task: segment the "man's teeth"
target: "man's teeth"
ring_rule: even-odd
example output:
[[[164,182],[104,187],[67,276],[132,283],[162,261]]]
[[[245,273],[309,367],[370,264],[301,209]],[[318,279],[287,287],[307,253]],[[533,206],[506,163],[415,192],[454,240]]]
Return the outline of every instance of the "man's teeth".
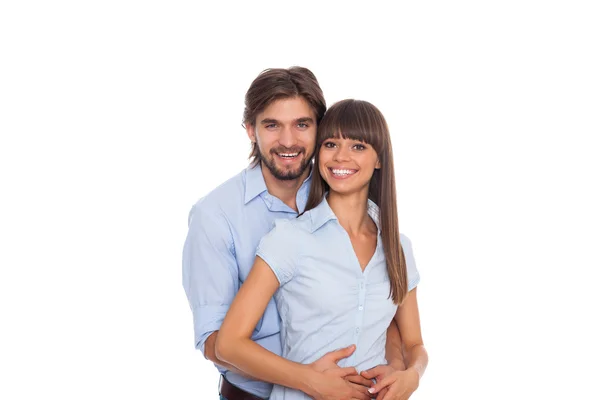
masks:
[[[337,175],[347,175],[351,174],[355,172],[354,170],[340,169],[332,169],[332,172]]]
[[[299,153],[279,153],[279,156],[284,157],[292,158],[298,156]]]

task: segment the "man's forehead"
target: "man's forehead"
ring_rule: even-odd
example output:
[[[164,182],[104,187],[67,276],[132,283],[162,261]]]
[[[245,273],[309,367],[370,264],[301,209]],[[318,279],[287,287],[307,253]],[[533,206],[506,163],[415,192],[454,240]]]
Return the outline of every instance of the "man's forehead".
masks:
[[[315,114],[313,110],[305,99],[301,97],[296,97],[292,98],[288,98],[276,100],[271,103],[257,116],[257,120],[261,122],[265,120],[284,122],[290,122],[302,120],[314,120]]]

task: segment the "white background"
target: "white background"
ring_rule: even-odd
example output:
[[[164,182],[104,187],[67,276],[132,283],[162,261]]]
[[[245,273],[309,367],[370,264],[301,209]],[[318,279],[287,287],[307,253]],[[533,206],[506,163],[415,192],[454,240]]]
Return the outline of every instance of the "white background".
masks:
[[[181,256],[189,208],[197,199],[245,167],[249,144],[241,125],[244,93],[255,76],[264,68],[303,65],[313,70],[322,85],[328,104],[349,97],[371,101],[384,112],[392,132],[398,181],[401,230],[412,238],[422,278],[419,293],[423,332],[431,363],[413,399],[600,399],[597,380],[599,356],[598,301],[599,240],[600,16],[594,1],[426,1],[386,4],[379,2],[260,2],[122,1],[5,1],[0,7],[0,323],[0,399],[217,399],[217,372],[193,346],[192,318],[181,284]]]

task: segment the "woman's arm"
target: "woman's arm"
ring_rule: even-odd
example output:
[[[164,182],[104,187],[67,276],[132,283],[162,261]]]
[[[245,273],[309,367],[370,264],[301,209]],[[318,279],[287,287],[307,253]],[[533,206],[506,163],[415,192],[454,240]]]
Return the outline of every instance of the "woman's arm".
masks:
[[[407,371],[414,371],[418,376],[419,381],[423,375],[428,363],[428,355],[425,349],[422,338],[420,320],[417,299],[417,287],[409,293],[407,297],[399,308],[395,318],[400,330],[402,341],[404,357],[407,364]]]
[[[339,368],[334,361],[332,367],[324,371],[317,364],[305,365],[290,361],[271,352],[254,342],[251,338],[252,333],[260,318],[263,314],[271,298],[280,285],[277,278],[265,261],[257,257],[254,265],[246,280],[240,289],[230,307],[217,337],[216,348],[216,357],[261,380],[300,390],[317,399],[364,398],[364,394],[344,380],[342,377],[357,373],[354,368]]]

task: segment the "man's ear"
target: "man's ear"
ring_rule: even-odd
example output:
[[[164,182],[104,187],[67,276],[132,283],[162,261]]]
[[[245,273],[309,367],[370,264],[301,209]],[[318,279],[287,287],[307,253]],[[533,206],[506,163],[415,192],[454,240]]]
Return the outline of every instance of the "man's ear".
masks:
[[[255,143],[256,141],[255,127],[253,125],[249,124],[245,126],[247,127],[246,128],[247,134],[249,138],[252,143]]]

